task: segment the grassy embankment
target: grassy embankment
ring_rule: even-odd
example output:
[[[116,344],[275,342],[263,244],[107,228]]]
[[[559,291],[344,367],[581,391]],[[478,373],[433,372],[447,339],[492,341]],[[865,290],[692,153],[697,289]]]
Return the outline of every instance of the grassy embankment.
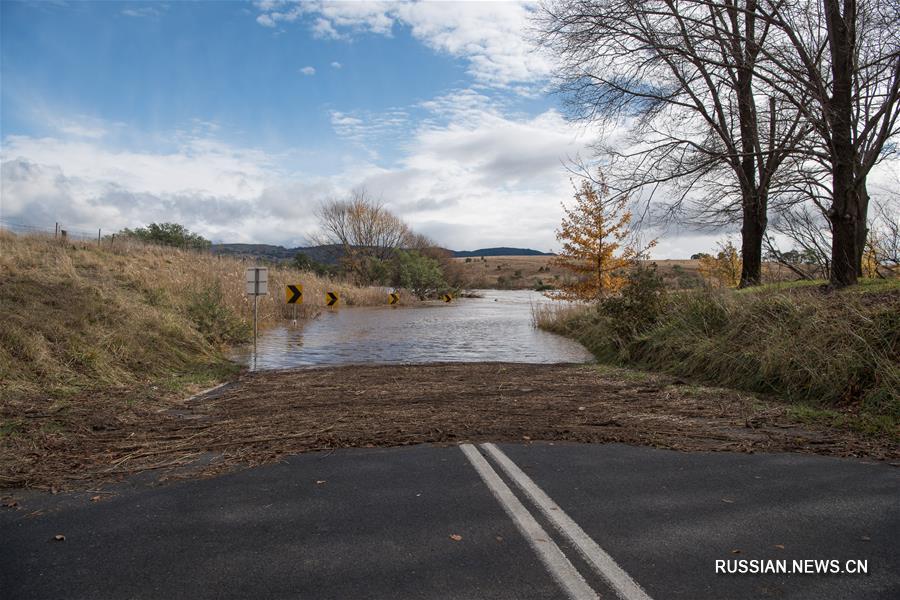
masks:
[[[660,371],[717,385],[773,395],[789,403],[796,420],[856,429],[900,438],[900,280],[873,280],[843,291],[825,292],[821,281],[771,285],[739,291],[704,289],[663,294],[661,301],[637,297],[594,306],[554,307],[534,316],[540,327],[575,338],[592,351],[601,362]]]
[[[251,339],[252,303],[244,293],[244,271],[250,262],[188,251],[116,241],[114,245],[79,242],[59,243],[48,237],[20,236],[0,231],[0,304],[4,314],[0,331],[0,434],[22,427],[13,407],[22,401],[64,406],[66,398],[100,391],[129,390],[131,399],[209,384],[238,369],[225,357],[229,347]],[[284,303],[283,286],[291,282],[304,284],[304,304],[299,307],[298,318],[308,317],[323,307],[325,290],[338,291],[345,305],[375,305],[387,301],[381,288],[360,288],[330,281],[294,269],[269,266],[269,295],[260,299],[259,310],[262,327],[292,315]]]

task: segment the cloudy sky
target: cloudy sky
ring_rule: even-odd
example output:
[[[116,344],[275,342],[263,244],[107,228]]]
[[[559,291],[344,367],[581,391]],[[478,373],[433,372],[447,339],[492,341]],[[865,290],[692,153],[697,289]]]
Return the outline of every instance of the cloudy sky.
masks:
[[[110,231],[162,221],[177,221],[215,241],[303,245],[315,226],[315,207],[361,186],[439,244],[458,250],[504,245],[550,250],[559,247],[553,235],[561,216],[560,202],[572,197],[565,163],[578,155],[589,156],[592,130],[566,122],[548,85],[551,63],[527,43],[532,4],[512,2],[261,2],[2,2],[0,129],[2,177],[0,216],[5,222],[52,228],[56,221],[73,230]],[[681,257],[712,247],[717,236],[670,231],[654,252],[658,258]]]

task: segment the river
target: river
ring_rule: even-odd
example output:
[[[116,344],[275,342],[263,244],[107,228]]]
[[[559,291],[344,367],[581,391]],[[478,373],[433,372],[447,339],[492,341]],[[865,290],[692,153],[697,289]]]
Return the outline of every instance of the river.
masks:
[[[299,326],[282,326],[268,329],[260,333],[255,360],[251,348],[235,357],[238,361],[258,370],[320,365],[495,361],[526,363],[555,363],[588,362],[593,358],[586,349],[572,340],[533,328],[531,314],[533,304],[553,302],[537,292],[525,290],[479,290],[480,298],[459,298],[450,303],[430,302],[414,307],[347,307],[325,311],[317,318]]]

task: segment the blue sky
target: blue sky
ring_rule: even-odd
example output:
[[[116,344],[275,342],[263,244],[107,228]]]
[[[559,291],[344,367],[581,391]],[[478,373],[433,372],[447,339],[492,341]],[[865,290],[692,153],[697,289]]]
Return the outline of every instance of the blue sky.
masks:
[[[0,215],[8,221],[51,227],[58,221],[73,229],[110,231],[165,220],[178,221],[214,240],[301,245],[315,229],[315,207],[361,186],[439,244],[458,249],[505,245],[553,249],[563,201],[572,196],[564,162],[578,155],[589,155],[594,136],[588,128],[566,122],[548,88],[552,64],[527,41],[533,4],[513,2],[165,2],[22,2],[2,1],[0,137],[2,141],[2,201]],[[671,237],[658,248],[657,256],[680,256],[713,245],[710,236]]]

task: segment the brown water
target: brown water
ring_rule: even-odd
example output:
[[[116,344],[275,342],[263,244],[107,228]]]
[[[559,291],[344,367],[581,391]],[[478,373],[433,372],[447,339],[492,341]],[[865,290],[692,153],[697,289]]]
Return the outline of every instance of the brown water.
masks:
[[[586,349],[574,341],[534,328],[530,319],[533,304],[553,302],[538,293],[530,291],[481,290],[482,298],[459,298],[450,303],[436,302],[413,308],[381,307],[340,309],[326,312],[301,327],[283,326],[261,332],[255,358],[251,348],[237,357],[238,361],[258,370],[320,365],[443,362],[470,362],[493,361],[528,363],[590,362],[593,358]]]

